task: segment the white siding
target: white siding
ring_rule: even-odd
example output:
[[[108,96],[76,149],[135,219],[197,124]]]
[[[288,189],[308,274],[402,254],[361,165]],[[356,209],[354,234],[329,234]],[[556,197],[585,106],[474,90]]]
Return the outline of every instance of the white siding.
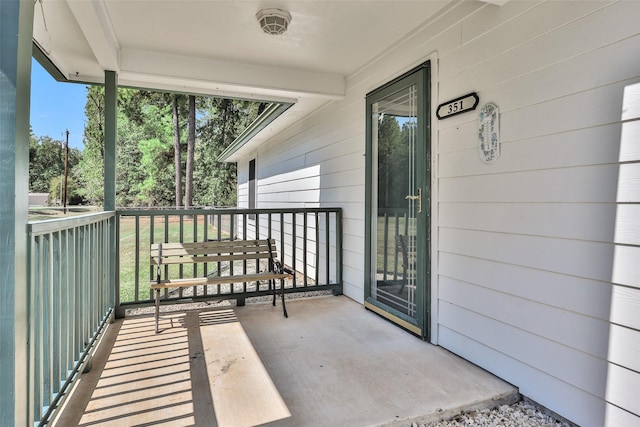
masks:
[[[501,111],[501,159],[489,166],[478,158],[476,112],[433,122],[434,189],[437,196],[431,209],[437,222],[434,236],[434,338],[437,343],[517,385],[524,394],[582,426],[640,426],[640,268],[640,26],[640,1],[511,1],[500,7],[467,1],[446,9],[436,20],[415,31],[347,79],[347,95],[343,101],[328,104],[258,149],[258,207],[287,206],[341,206],[344,210],[344,292],[357,301],[363,301],[365,186],[364,178],[365,94],[429,58],[438,58],[432,63],[437,104],[475,90],[483,103],[495,102]],[[239,186],[240,207],[246,197],[246,187]],[[238,166],[244,176],[249,157]]]

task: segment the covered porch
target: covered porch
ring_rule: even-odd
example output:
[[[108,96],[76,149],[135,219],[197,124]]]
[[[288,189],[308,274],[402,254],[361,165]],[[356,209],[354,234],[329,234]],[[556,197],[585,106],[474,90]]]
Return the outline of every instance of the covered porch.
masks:
[[[431,345],[342,295],[342,211],[337,208],[283,210],[212,209],[172,210],[120,210],[64,219],[29,223],[30,352],[29,357],[30,413],[36,425],[80,426],[99,425],[217,425],[360,426],[440,420],[462,412],[513,402],[520,398],[517,388],[442,348]],[[275,238],[279,258],[295,277],[273,286],[287,295],[288,319],[283,317],[279,300],[275,307],[271,304],[272,284],[260,283],[163,291],[159,334],[154,333],[153,301],[148,285],[157,272],[149,266],[149,245],[156,242]],[[253,271],[252,259],[232,266],[209,265],[209,274],[224,275],[223,270]],[[162,271],[163,277],[193,277],[208,273],[184,268]],[[115,260],[108,256],[114,250]],[[108,274],[115,267],[115,276]]]
[[[121,425],[272,426],[360,426],[400,425],[441,420],[461,412],[514,402],[519,396],[515,387],[443,349],[429,344],[398,328],[343,295],[288,300],[289,319],[284,319],[279,308],[267,303],[249,304],[243,307],[228,306],[209,309],[163,312],[160,334],[155,334],[153,316],[143,315],[119,319],[109,326],[93,359],[93,370],[82,376],[54,425],[60,426]]]
[[[165,400],[170,416],[200,424],[202,407],[194,399],[210,399],[205,418],[217,419],[242,398],[219,403],[210,382],[204,341],[226,328],[241,327],[247,349],[256,355],[266,385],[276,392],[275,416],[254,422],[295,424],[335,409],[344,422],[382,424],[447,410],[439,399],[453,398],[442,375],[454,369],[431,368],[449,357],[461,372],[476,369],[449,355],[448,350],[517,386],[521,394],[584,427],[635,426],[640,422],[640,280],[636,263],[640,256],[640,62],[639,3],[626,1],[464,0],[420,1],[234,1],[0,0],[0,292],[1,414],[6,425],[47,425],[76,381],[110,368],[82,375],[99,341],[123,339],[142,317],[118,319],[124,309],[151,305],[148,290],[149,267],[142,251],[172,234],[166,218],[129,254],[120,249],[122,212],[116,208],[117,87],[132,87],[209,96],[258,100],[272,104],[270,115],[252,126],[221,158],[238,164],[238,205],[245,217],[264,209],[337,209],[334,232],[326,233],[325,218],[305,213],[289,221],[292,230],[306,230],[288,244],[281,235],[285,222],[275,217],[264,222],[283,246],[279,251],[303,280],[284,291],[288,293],[319,285],[346,296],[291,302],[290,319],[282,319],[280,307],[250,306],[224,311],[166,315],[171,328],[142,340],[162,340],[170,333],[180,335],[184,359],[197,355],[190,345],[201,340],[200,375],[185,367],[183,400]],[[104,85],[104,213],[59,223],[28,224],[28,202],[30,63],[35,55],[60,82]],[[396,195],[417,204],[420,241],[415,273],[419,277],[417,319],[433,347],[363,309],[376,276],[368,271],[393,266],[387,289],[398,285],[400,264],[372,245],[392,227],[408,224],[399,216],[386,216],[375,203],[378,193],[376,125],[393,116],[375,108],[418,73],[415,82],[402,88],[409,105],[417,105],[419,155],[392,170],[414,170],[418,190]],[[458,108],[475,93],[482,104],[499,107],[493,121],[499,158],[482,156],[481,110],[443,116],[437,110]],[[281,37],[263,33],[255,16],[263,8],[281,8],[292,15],[291,26]],[[98,412],[98,376],[76,421],[91,425],[114,420],[114,415]],[[121,293],[122,257],[136,264],[128,300]],[[243,300],[246,288],[225,295],[226,289],[205,290],[205,298]],[[355,420],[347,409],[362,403],[373,406],[355,413],[386,419]],[[156,402],[141,399],[136,413],[157,415]],[[411,374],[422,381],[407,393],[406,363],[414,364]],[[191,296],[165,293],[167,304]],[[323,394],[312,394],[316,373]],[[475,387],[452,382],[463,394]],[[192,380],[199,379],[204,392],[194,392]],[[329,252],[311,243],[324,239]],[[211,370],[233,372],[224,363]],[[171,411],[184,403],[185,414]],[[383,335],[395,348],[381,344]],[[119,402],[104,405],[122,410]],[[133,223],[138,213],[126,213]],[[417,347],[420,357],[408,357]]]

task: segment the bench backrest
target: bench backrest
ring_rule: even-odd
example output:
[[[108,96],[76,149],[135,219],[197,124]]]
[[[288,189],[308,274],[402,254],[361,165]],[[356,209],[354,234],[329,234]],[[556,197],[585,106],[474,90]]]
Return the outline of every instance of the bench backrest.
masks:
[[[163,243],[151,244],[150,261],[151,265],[188,264],[208,262],[215,262],[245,260],[272,259],[277,258],[274,239],[265,239],[263,240],[248,240],[214,241],[186,243]]]

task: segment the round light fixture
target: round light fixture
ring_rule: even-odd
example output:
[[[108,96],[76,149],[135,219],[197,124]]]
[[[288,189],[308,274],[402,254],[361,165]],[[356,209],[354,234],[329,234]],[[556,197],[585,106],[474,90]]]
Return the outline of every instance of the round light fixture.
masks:
[[[278,35],[282,34],[287,30],[288,26],[292,19],[290,13],[284,10],[275,8],[268,9],[262,9],[256,14],[256,18],[265,33],[273,35]]]

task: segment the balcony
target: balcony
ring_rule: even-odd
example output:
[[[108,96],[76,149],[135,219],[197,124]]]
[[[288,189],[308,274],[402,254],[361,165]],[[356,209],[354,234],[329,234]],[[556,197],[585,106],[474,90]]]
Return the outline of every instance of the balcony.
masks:
[[[247,302],[271,293],[270,285],[249,283],[167,292],[162,296],[161,333],[154,334],[154,319],[149,313],[152,302],[148,284],[154,273],[149,264],[149,246],[152,242],[275,237],[279,257],[295,277],[283,285],[286,294],[304,293],[341,294],[341,211],[337,209],[299,209],[283,210],[128,210],[29,224],[31,305],[30,402],[32,424],[79,425],[275,425],[282,426],[319,425],[381,425],[411,421],[426,422],[462,411],[515,400],[517,390],[480,369],[401,330],[342,295],[287,299],[289,319],[284,318],[279,306]],[[191,277],[221,270],[224,266],[211,265],[209,272],[184,269],[162,272],[167,277]],[[226,268],[254,269],[250,262]]]

